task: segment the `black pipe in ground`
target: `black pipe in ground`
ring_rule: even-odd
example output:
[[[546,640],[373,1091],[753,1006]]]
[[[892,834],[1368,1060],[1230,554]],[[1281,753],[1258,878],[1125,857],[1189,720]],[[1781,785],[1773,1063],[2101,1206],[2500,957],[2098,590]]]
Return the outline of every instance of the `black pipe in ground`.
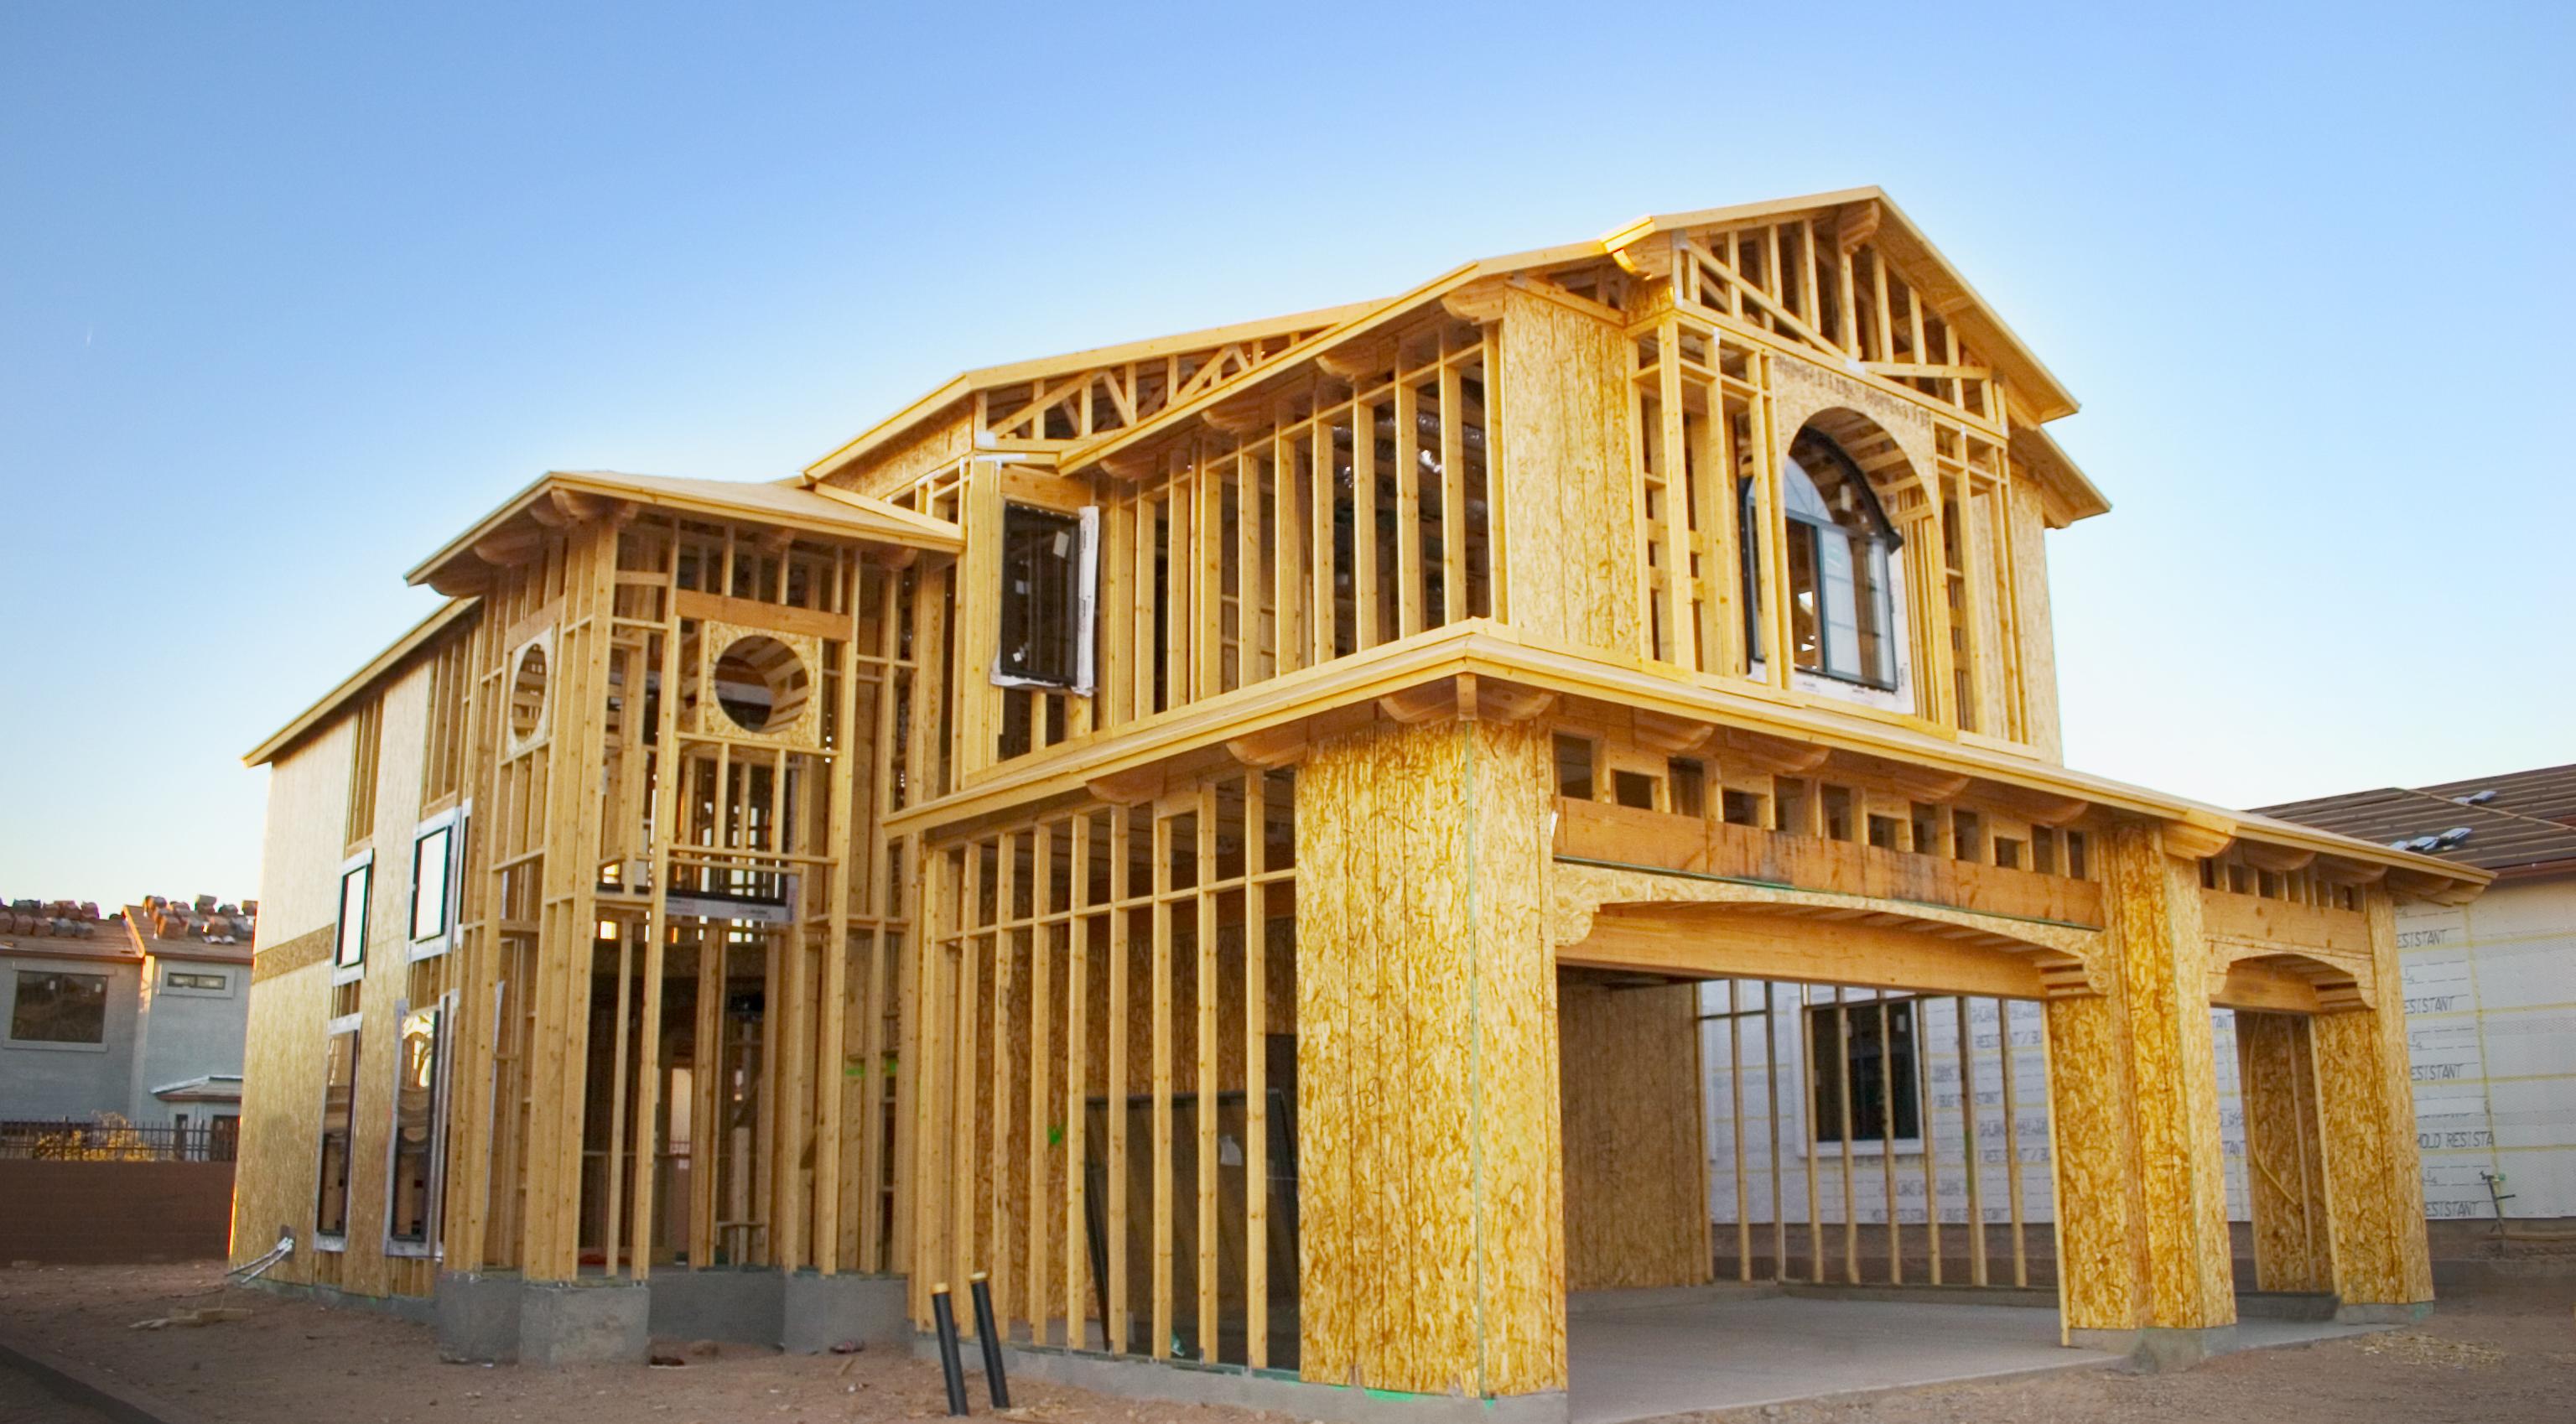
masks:
[[[946,1389],[949,1417],[962,1417],[969,1413],[957,1326],[948,1286],[944,1282],[934,1286],[931,1298],[935,1329]]]
[[[1002,1353],[1002,1345],[994,1318],[986,1273],[978,1270],[970,1278],[971,1293],[988,1382],[990,1407],[1001,1409],[1010,1407]]]

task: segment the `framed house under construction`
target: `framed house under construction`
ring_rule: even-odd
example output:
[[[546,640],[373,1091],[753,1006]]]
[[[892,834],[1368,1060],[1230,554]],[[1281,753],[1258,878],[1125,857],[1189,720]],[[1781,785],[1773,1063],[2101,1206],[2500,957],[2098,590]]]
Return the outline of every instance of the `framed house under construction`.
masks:
[[[1185,1393],[1225,1376],[1310,1417],[1403,1397],[1562,1418],[1569,1291],[1688,1285],[1755,1271],[1966,1283],[2053,1277],[2067,1339],[2186,1359],[2225,1342],[2235,1302],[2209,1009],[2237,1010],[2259,1285],[2334,1296],[2351,1317],[2409,1316],[2431,1299],[2392,922],[2400,905],[2474,897],[2487,871],[2075,772],[2062,764],[2044,536],[2108,505],[2044,429],[2075,400],[1884,194],[1867,189],[1642,220],[1597,240],[1467,264],[1390,299],[962,374],[778,484],[549,473],[428,556],[408,577],[449,597],[443,609],[250,755],[273,769],[235,1230],[237,1260],[294,1240],[273,1278],[434,1310],[449,1352],[483,1358],[642,1358],[647,1330],[788,1344],[925,1329],[933,1287],[983,1271],[1022,1355]],[[2004,1113],[2047,1137],[2053,1228],[2031,1247],[1998,1175],[1976,1220],[1859,1240],[1847,1208],[1793,1252],[1783,1220],[1711,1222],[1709,1127],[1762,1117],[1747,1101],[1708,1102],[1700,984],[1807,985],[1775,1028],[1825,1071],[1790,1082],[1848,1194],[1927,1121],[1928,1014],[2030,1033],[2043,1066]]]

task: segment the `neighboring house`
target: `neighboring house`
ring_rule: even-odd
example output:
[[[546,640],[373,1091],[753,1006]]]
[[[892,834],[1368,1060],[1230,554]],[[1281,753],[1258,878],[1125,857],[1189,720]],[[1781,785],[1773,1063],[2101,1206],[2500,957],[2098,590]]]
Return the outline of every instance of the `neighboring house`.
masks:
[[[237,1137],[255,904],[242,911],[202,896],[194,906],[150,897],[101,920],[94,907],[58,903],[0,912],[0,1009],[7,1013],[7,1034],[0,1047],[0,1131],[24,1137],[40,1124],[114,1116],[137,1128],[181,1131],[168,1141],[183,1154],[230,1158]]]
[[[1466,264],[1384,300],[961,374],[781,483],[549,472],[428,552],[408,577],[450,601],[247,756],[272,769],[235,1250],[295,1242],[266,1278],[434,1309],[451,1354],[644,1361],[652,1318],[814,1349],[864,1302],[926,1328],[934,1284],[983,1272],[1018,1338],[1193,1365],[1120,1372],[1138,1390],[1229,1391],[1300,1415],[1564,1417],[1570,1292],[1711,1279],[1703,1109],[1752,1122],[1753,1096],[1704,1092],[1703,982],[1835,986],[1762,1022],[1826,1051],[1834,1116],[1799,1133],[1840,1178],[1797,1204],[1859,1280],[1857,1197],[1922,1212],[1943,1132],[2050,1141],[2061,1318],[2077,1339],[2183,1358],[2233,1341],[2238,1283],[2330,1295],[2361,1318],[2412,1317],[2430,1298],[2392,914],[2406,901],[2473,899],[2487,870],[2085,774],[2062,763],[2045,542],[2109,506],[2045,432],[2074,399],[1893,202],[1862,190],[1642,220],[1597,239]],[[1966,1086],[1978,1121],[1921,1112],[1908,1066],[1929,1018],[1992,1034],[2004,1009],[2033,1074]],[[2216,1007],[2233,1010],[2251,1142],[2252,1279],[2230,1273]],[[2036,1244],[2019,1231],[1956,1279],[2021,1271]]]
[[[2386,788],[2269,806],[2262,813],[2487,869],[2497,877],[2485,895],[2462,907],[2409,903],[2396,915],[2427,1213],[2435,1219],[2486,1219],[2495,1215],[2488,1176],[2502,1176],[2507,1218],[2576,1218],[2576,764],[2411,788]]]

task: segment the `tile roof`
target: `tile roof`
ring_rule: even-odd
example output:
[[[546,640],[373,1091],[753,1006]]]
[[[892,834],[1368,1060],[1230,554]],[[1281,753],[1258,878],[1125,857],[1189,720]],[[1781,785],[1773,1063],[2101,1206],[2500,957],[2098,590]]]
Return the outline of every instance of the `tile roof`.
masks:
[[[2413,788],[2390,787],[2255,808],[2263,814],[2386,845],[2425,836],[2450,840],[2422,849],[2443,859],[2505,873],[2537,873],[2559,869],[2576,870],[2576,763]]]

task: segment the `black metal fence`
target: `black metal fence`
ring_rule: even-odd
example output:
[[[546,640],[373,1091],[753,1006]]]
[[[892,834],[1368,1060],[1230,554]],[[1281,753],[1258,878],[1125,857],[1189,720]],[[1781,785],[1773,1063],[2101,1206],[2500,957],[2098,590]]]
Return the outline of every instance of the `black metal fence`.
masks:
[[[190,1161],[233,1162],[238,1148],[238,1119],[227,1116],[205,1123],[139,1126],[117,1121],[79,1120],[0,1120],[0,1160],[130,1161],[145,1162]]]

